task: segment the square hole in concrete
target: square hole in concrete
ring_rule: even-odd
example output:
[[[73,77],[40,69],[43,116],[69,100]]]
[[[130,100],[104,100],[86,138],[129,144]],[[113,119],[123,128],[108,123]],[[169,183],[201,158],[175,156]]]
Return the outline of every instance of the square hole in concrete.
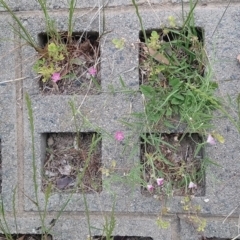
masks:
[[[15,240],[41,240],[43,239],[43,235],[39,234],[12,234],[6,235],[0,234],[0,236],[1,240],[6,240],[10,239]],[[48,240],[52,240],[53,239],[51,235],[47,235],[44,239]]]
[[[197,69],[199,74],[203,76],[204,74],[205,66],[202,62],[192,58],[190,51],[197,51],[197,44],[203,45],[204,33],[203,29],[199,27],[195,27],[190,30],[176,29],[155,29],[145,30],[147,39],[150,39],[153,31],[157,32],[159,36],[158,42],[160,43],[161,48],[159,49],[147,48],[143,32],[141,30],[139,33],[140,44],[139,47],[139,84],[149,85],[149,79],[155,76],[159,79],[158,86],[164,87],[168,86],[169,76],[169,71],[171,72],[169,61],[174,53],[179,62],[183,62],[187,61],[188,65],[194,70]],[[184,76],[186,68],[179,66],[178,77],[183,80],[187,78]],[[177,41],[182,41],[186,45],[180,49],[178,45]],[[191,31],[192,36],[190,41],[186,39]],[[152,55],[153,61],[147,61],[148,57]],[[189,50],[184,51],[184,47]]]
[[[154,239],[150,237],[146,237],[132,236],[111,236],[111,239],[114,240],[152,240]],[[94,236],[93,239],[98,240],[106,240],[106,237],[102,236]]]
[[[92,132],[86,133],[48,133],[42,134],[42,143],[43,175],[42,179],[43,191],[45,191],[47,186],[51,184],[55,191],[67,192],[71,191],[88,193],[101,192],[102,190],[102,175],[100,170],[101,164],[101,138],[99,134]]]
[[[42,81],[43,77],[39,80],[40,91],[44,94],[60,94],[64,95],[81,94],[95,94],[99,93],[101,83],[100,76],[100,57],[99,34],[98,32],[74,32],[70,40],[67,39],[67,33],[59,33],[61,40],[63,50],[59,52],[63,55],[64,59],[57,61],[56,65],[58,70],[54,71],[60,73],[61,79],[54,84],[52,80],[50,79],[45,82]],[[39,45],[47,51],[49,45],[55,42],[45,33],[39,33],[38,36]],[[40,66],[49,66],[50,60],[45,57],[45,63]],[[89,69],[92,69],[94,77],[90,76]],[[44,60],[44,55],[38,57]]]
[[[161,196],[172,193],[175,195],[181,196],[186,194],[193,194],[196,196],[202,196],[205,192],[205,171],[203,161],[203,149],[198,149],[198,145],[202,143],[202,137],[195,133],[191,134],[173,133],[169,134],[165,133],[161,134],[148,134],[141,136],[141,152],[140,156],[142,167],[142,177],[146,185],[152,185],[154,189],[148,189],[143,186],[141,190],[143,195],[149,196],[152,194]],[[188,188],[191,181],[198,186],[193,188]],[[156,181],[160,178],[159,182]]]

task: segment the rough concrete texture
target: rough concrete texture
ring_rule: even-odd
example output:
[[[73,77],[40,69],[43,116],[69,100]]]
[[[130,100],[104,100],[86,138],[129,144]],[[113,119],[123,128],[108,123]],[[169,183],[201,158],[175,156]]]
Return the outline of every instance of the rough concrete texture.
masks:
[[[17,1],[15,0],[6,0],[4,1],[7,5],[8,6],[13,10],[18,10],[19,3],[18,0]],[[6,10],[2,5],[1,3],[0,5],[0,11],[5,11]]]
[[[132,0],[88,0],[83,1],[76,1],[76,8],[80,8],[80,9],[84,8],[97,9],[101,6],[103,5],[107,7],[122,7],[131,6],[133,5]],[[38,10],[40,9],[40,5],[34,0],[19,0],[14,4],[11,5],[14,6],[19,10],[22,11],[34,10]],[[140,5],[151,5],[149,4],[158,5],[168,4],[171,5],[180,4],[183,2],[180,0],[135,0],[136,3]],[[57,9],[68,8],[69,4],[69,0],[52,0],[47,2],[47,7],[50,9]],[[212,3],[223,3],[227,4],[228,3],[224,0],[198,0],[199,4],[206,5]],[[231,0],[232,3],[237,2],[239,2],[239,0]],[[187,0],[183,0],[184,3],[188,3],[191,1]],[[10,0],[8,1],[11,2]]]
[[[238,219],[230,218],[220,218],[216,219],[216,218],[203,217],[207,222],[204,233],[202,232],[197,232],[195,227],[193,223],[187,219],[186,215],[185,217],[180,217],[180,226],[181,232],[180,239],[197,240],[202,240],[201,236],[204,236],[211,239],[224,240],[229,239],[239,239],[238,222]]]
[[[77,1],[76,4],[76,8],[80,8],[80,9],[84,8],[97,9],[101,6],[103,5],[107,7],[119,7],[132,6],[133,4],[131,0],[91,0],[89,1]],[[36,1],[32,0],[19,0],[17,1],[19,2],[14,5],[19,7],[17,8],[22,11],[29,10],[33,10],[40,9],[40,6]],[[52,0],[47,3],[48,8],[51,9],[55,9],[68,8],[69,4],[69,1],[65,0],[58,1],[56,0]],[[157,4],[175,3],[179,3],[179,0],[148,0],[150,1],[142,0],[136,0],[135,2],[140,5]],[[208,2],[210,1],[204,0],[199,1],[202,3]],[[218,0],[221,1],[223,0]]]
[[[1,149],[2,161],[1,165],[3,170],[1,170],[2,188],[2,197],[5,203],[5,210],[12,210],[12,201],[13,191],[16,186],[17,180],[18,179],[17,172],[17,166],[18,164],[17,159],[18,155],[17,150],[17,123],[18,119],[16,113],[16,91],[20,91],[15,83],[16,82],[11,82],[16,78],[15,71],[15,51],[15,47],[13,43],[9,40],[13,39],[13,35],[10,30],[8,26],[7,22],[11,22],[11,19],[4,14],[0,16],[0,39],[8,39],[0,42],[0,56],[1,62],[0,85],[0,129]],[[17,205],[17,198],[16,203]]]
[[[140,26],[131,1],[110,1],[105,11],[105,31],[109,32],[101,38],[101,77],[103,93],[99,95],[81,96],[43,96],[39,91],[36,74],[31,70],[36,54],[35,50],[27,46],[18,49],[19,38],[15,35],[15,42],[0,42],[1,67],[0,82],[0,136],[2,147],[2,196],[6,210],[13,211],[12,200],[13,189],[17,186],[15,204],[18,217],[18,231],[22,233],[30,233],[41,224],[35,203],[33,175],[32,146],[30,127],[24,94],[29,92],[32,103],[34,122],[34,131],[36,158],[36,182],[38,186],[39,207],[42,211],[45,206],[45,195],[41,190],[41,175],[46,143],[43,136],[50,132],[77,132],[68,101],[73,101],[82,115],[76,118],[81,132],[94,131],[100,127],[102,131],[102,162],[104,166],[109,166],[112,160],[116,160],[118,166],[122,168],[131,166],[140,162],[138,145],[139,139],[138,133],[125,126],[119,121],[124,117],[129,117],[129,113],[143,110],[141,94],[131,95],[120,93],[109,94],[109,89],[122,87],[119,80],[120,75],[128,89],[137,90],[139,86],[138,65],[138,42]],[[152,197],[143,196],[139,187],[133,188],[120,184],[108,185],[109,179],[103,176],[103,191],[99,194],[87,194],[86,199],[89,210],[92,235],[101,235],[105,220],[104,216],[111,213],[113,204],[112,192],[116,193],[115,199],[116,227],[113,234],[123,236],[136,236],[151,237],[155,240],[170,239],[193,240],[200,239],[201,235],[208,237],[231,238],[238,235],[238,225],[240,189],[238,181],[239,177],[239,135],[230,121],[216,116],[214,123],[225,139],[225,143],[206,148],[206,155],[222,167],[211,166],[206,173],[206,196],[193,198],[193,204],[201,206],[201,216],[208,222],[204,233],[198,233],[191,222],[187,221],[187,214],[183,211],[181,203],[183,197],[173,197],[166,205],[171,209],[166,219],[170,224],[170,229],[159,229],[156,224],[157,217],[164,204]],[[196,11],[196,26],[204,28],[204,39],[214,75],[214,79],[219,83],[219,89],[217,93],[220,97],[229,96],[236,100],[240,89],[239,81],[240,73],[236,58],[239,53],[240,7],[239,3],[232,3],[219,24],[227,3],[219,0],[217,4],[212,4],[213,1],[201,1]],[[51,195],[48,203],[46,225],[54,218],[71,196],[71,198],[60,218],[51,231],[54,240],[64,240],[68,239],[85,240],[89,234],[88,221],[85,211],[84,196],[80,193],[69,194],[56,192]],[[168,25],[167,17],[173,15],[177,20],[178,25],[181,25],[181,6],[176,0],[168,1],[155,0],[151,1],[140,0],[140,11],[145,29],[153,29]],[[103,21],[102,16],[97,13],[99,1],[78,1],[74,32],[93,31],[102,32]],[[45,31],[43,15],[33,0],[20,0],[13,3],[13,7],[22,11],[17,13],[24,25],[31,33],[34,39],[38,42],[38,34]],[[67,1],[49,1],[49,8],[57,9],[51,15],[55,20],[59,31],[67,31]],[[14,38],[7,26],[9,19],[5,13],[0,13],[0,38]],[[116,130],[125,131],[126,143],[114,142],[113,135]],[[116,49],[112,43],[113,38],[125,38],[125,46],[123,50]],[[13,215],[9,212],[7,219],[12,233],[16,233]],[[228,111],[237,119],[235,103]],[[4,81],[25,77],[24,81],[6,82]],[[149,7],[149,2],[154,3],[154,8]]]

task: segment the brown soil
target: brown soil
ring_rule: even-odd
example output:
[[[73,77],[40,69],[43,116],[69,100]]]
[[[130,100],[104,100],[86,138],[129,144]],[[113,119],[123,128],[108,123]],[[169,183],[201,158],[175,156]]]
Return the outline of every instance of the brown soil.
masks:
[[[145,85],[149,85],[149,77],[151,73],[151,64],[155,64],[164,66],[166,63],[166,59],[161,56],[163,55],[158,55],[157,52],[151,54],[147,50],[147,46],[144,38],[143,33],[140,33],[139,54],[139,66],[140,64],[139,73],[139,83]],[[160,36],[159,41],[162,44],[168,44],[170,42],[179,38],[179,35],[177,35],[173,32],[169,31],[168,35],[164,34],[163,29],[154,29],[146,31],[146,35],[148,39],[151,37],[151,33],[155,30]],[[178,51],[180,50],[173,45],[175,44],[170,44],[168,49],[166,49],[166,52],[174,52],[178,61],[183,61],[189,57],[187,52],[183,51],[184,50]],[[166,88],[168,87],[168,80],[166,75],[165,77],[161,71],[158,75],[159,83],[155,83],[155,87],[159,87]],[[198,69],[198,73],[203,76],[204,74],[205,66],[197,60],[192,61],[192,69]],[[203,33],[201,28],[195,28],[198,38],[201,43],[203,42]],[[154,58],[149,62],[150,55]],[[191,45],[188,47],[190,48],[193,46]],[[176,31],[176,29],[173,30]],[[184,39],[179,39],[182,40]]]
[[[12,239],[17,240],[43,240],[41,239],[48,240],[52,240],[52,237],[49,235],[44,238],[42,238],[43,236],[39,234],[20,234],[18,235],[15,234],[11,235]],[[0,235],[0,240],[6,240],[11,238],[8,237],[7,239],[5,235],[1,234]]]
[[[201,160],[203,156],[202,150],[199,152],[195,158],[194,156],[197,144],[197,143],[201,143],[201,137],[197,134],[185,135],[178,133],[173,133],[171,134],[161,134],[161,139],[163,142],[158,142],[158,145],[151,145],[148,143],[141,143],[141,162],[143,165],[143,178],[145,182],[153,184],[154,190],[150,193],[155,194],[159,193],[164,195],[163,188],[167,183],[171,183],[171,186],[174,191],[174,195],[184,195],[187,193],[197,195],[204,195],[204,175],[201,169]],[[153,160],[155,170],[156,178],[164,178],[164,186],[158,187],[155,179],[151,179],[151,177],[154,173],[152,167],[148,162],[149,155]],[[187,189],[186,193],[186,187],[184,175],[186,176],[190,175],[192,181],[197,184],[197,189]],[[145,195],[149,195],[149,191],[145,188],[142,188],[142,193]],[[147,138],[151,141],[149,137],[150,136],[148,133]],[[159,149],[157,152],[157,147]]]
[[[230,240],[233,238],[215,238],[217,237],[210,238],[202,237],[201,240]],[[235,240],[239,240],[239,238],[238,238]]]
[[[94,133],[80,133],[79,139],[75,133],[52,133],[47,135],[47,149],[43,169],[43,191],[45,191],[50,182],[54,187],[56,191],[69,191],[73,190],[77,192],[81,192],[83,191],[87,193],[94,192],[101,192],[102,188],[102,175],[100,170],[101,164],[101,142],[99,141],[90,153],[90,150]]]
[[[57,66],[61,68],[61,77],[65,77],[68,73],[74,75],[70,78],[65,78],[60,80],[56,83],[50,80],[44,83],[39,79],[40,90],[44,95],[55,94],[67,95],[78,94],[97,94],[99,91],[99,87],[101,83],[100,78],[100,55],[99,42],[98,35],[94,34],[87,34],[87,33],[83,35],[81,34],[74,34],[71,42],[66,43],[67,52],[64,60],[60,62],[59,66]],[[97,70],[97,74],[94,78],[94,81],[88,72],[88,68],[95,66]],[[64,42],[66,42],[66,38],[63,33],[62,40]]]
[[[113,236],[112,239],[115,240],[154,240],[150,237],[145,237],[129,236]],[[106,240],[106,237],[98,236],[92,238],[95,240]]]

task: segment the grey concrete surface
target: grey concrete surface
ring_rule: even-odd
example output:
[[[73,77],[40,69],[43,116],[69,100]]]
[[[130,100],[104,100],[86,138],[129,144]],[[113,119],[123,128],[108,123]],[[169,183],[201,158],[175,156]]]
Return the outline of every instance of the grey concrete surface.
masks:
[[[80,115],[77,120],[82,132],[95,131],[99,126],[102,130],[102,163],[107,166],[115,159],[118,166],[124,168],[139,163],[139,148],[133,149],[139,142],[138,133],[123,125],[120,121],[123,117],[129,117],[129,113],[142,110],[142,96],[119,93],[109,93],[109,86],[120,87],[120,76],[125,82],[128,89],[137,90],[139,86],[138,65],[138,42],[140,27],[131,1],[109,1],[109,7],[105,12],[105,31],[109,32],[101,38],[101,85],[104,92],[99,95],[81,96],[44,96],[40,93],[36,75],[31,69],[37,53],[28,46],[18,47],[19,38],[13,35],[7,25],[11,19],[4,13],[0,12],[0,38],[8,37],[16,41],[0,41],[1,68],[0,75],[0,135],[2,150],[2,197],[6,210],[11,232],[15,234],[12,200],[13,190],[16,186],[16,202],[18,229],[21,233],[30,233],[41,223],[35,202],[30,129],[24,93],[29,93],[32,103],[34,122],[34,130],[36,157],[36,176],[38,188],[39,208],[44,211],[45,203],[45,196],[41,189],[41,176],[44,153],[43,134],[53,132],[76,132],[68,101],[74,101],[75,105],[90,122],[86,123]],[[170,210],[166,218],[170,223],[170,229],[159,229],[156,224],[157,217],[164,204],[153,197],[142,196],[140,186],[132,189],[121,184],[111,184],[110,190],[116,193],[116,203],[115,210],[117,222],[114,235],[151,237],[155,240],[169,239],[196,240],[202,235],[207,237],[232,238],[238,234],[239,198],[239,134],[228,119],[216,116],[214,122],[217,129],[225,138],[225,143],[206,148],[206,155],[222,167],[211,166],[206,173],[206,196],[195,197],[192,202],[201,207],[201,216],[207,220],[206,232],[199,234],[186,219],[187,214],[183,211],[181,203],[183,197],[174,197],[166,203]],[[219,84],[219,90],[216,94],[223,98],[228,95],[235,99],[239,92],[240,66],[236,59],[240,51],[239,44],[239,18],[240,6],[236,0],[230,6],[219,24],[219,20],[225,10],[226,2],[220,1],[214,5],[211,1],[201,1],[196,11],[196,25],[204,29],[206,49],[212,64],[214,78]],[[51,232],[54,240],[78,239],[86,240],[89,233],[83,195],[75,192]],[[181,5],[168,1],[149,1],[155,4],[153,8],[148,8],[148,0],[136,1],[141,4],[140,11],[145,29],[159,28],[168,24],[167,17],[171,15],[176,17],[178,25],[181,25]],[[90,213],[90,221],[93,235],[101,235],[104,222],[104,215],[112,213],[113,195],[109,192],[109,185],[103,185],[103,191],[99,194],[87,194],[86,198]],[[78,1],[74,31],[102,31],[103,19],[97,12],[98,1]],[[22,11],[17,13],[24,25],[31,33],[34,39],[38,42],[38,34],[45,31],[43,15],[39,12],[35,1],[18,0],[11,6]],[[50,1],[48,7],[55,9],[51,15],[55,20],[59,31],[67,31],[67,20],[66,1]],[[52,218],[56,218],[58,212],[71,195],[64,193],[53,193],[46,208],[47,212],[46,224],[48,225]],[[113,135],[116,130],[123,130],[127,138],[123,144],[114,142]],[[123,50],[116,49],[112,43],[112,38],[124,38],[125,46]],[[227,110],[237,119],[236,104]],[[25,77],[24,81],[6,82],[4,81]],[[108,178],[102,177],[107,182]]]
[[[204,233],[200,232],[196,232],[196,230],[191,222],[185,217],[180,217],[180,223],[181,233],[180,239],[185,239],[192,240],[201,239],[201,236],[204,236],[210,239],[215,239],[219,240],[224,239],[239,239],[238,224],[238,219],[230,218],[219,218],[217,219],[205,217],[204,219],[207,221],[207,225],[205,229]]]
[[[0,128],[1,150],[2,160],[1,167],[5,170],[1,170],[2,188],[2,197],[5,203],[5,209],[11,212],[12,208],[12,201],[13,191],[16,186],[18,177],[17,172],[17,131],[16,127],[17,123],[16,108],[17,107],[16,100],[16,91],[20,91],[19,90],[13,81],[15,78],[15,52],[18,51],[11,40],[13,36],[6,22],[12,22],[10,18],[5,15],[0,15],[0,39],[6,39],[0,42],[0,56],[1,62],[0,85]],[[18,204],[17,199],[16,200],[16,204]]]

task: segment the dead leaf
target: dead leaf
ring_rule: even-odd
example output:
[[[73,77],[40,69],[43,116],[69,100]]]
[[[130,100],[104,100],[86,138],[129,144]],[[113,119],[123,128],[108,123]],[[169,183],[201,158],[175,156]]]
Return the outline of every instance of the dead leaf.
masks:
[[[91,44],[88,38],[85,42],[81,43],[79,49],[80,47],[80,51],[81,50],[84,52],[90,52],[91,50]]]
[[[59,92],[59,89],[57,83],[56,83],[52,81],[51,82],[53,87],[56,92]]]
[[[111,168],[115,169],[116,165],[116,161],[114,160],[112,160],[111,164]]]
[[[217,141],[223,144],[225,141],[224,137],[218,133],[217,133],[213,131],[212,134],[212,135],[216,140],[217,138]]]
[[[58,189],[62,189],[69,185],[73,180],[71,177],[67,176],[68,177],[61,178],[56,181],[56,185]]]
[[[165,207],[163,207],[161,214],[164,215],[165,215],[171,210],[169,208]]]
[[[149,53],[149,55],[159,62],[164,64],[169,65],[169,61],[164,55],[153,49],[148,47],[147,49],[147,47],[143,47],[144,50],[148,53]]]
[[[54,141],[52,137],[49,137],[47,142],[49,147],[51,147],[54,143]]]
[[[62,168],[59,168],[59,172],[63,175],[70,175],[72,168],[70,165],[66,165]]]
[[[25,235],[21,237],[16,240],[24,240],[25,236]]]
[[[74,139],[73,146],[74,144],[74,149],[79,150],[79,141],[78,136],[75,136]]]
[[[46,176],[49,177],[53,177],[57,176],[57,173],[51,172],[53,171],[46,170],[45,173]]]
[[[237,59],[240,63],[240,53],[237,57]]]
[[[86,61],[84,57],[82,56],[80,56],[80,57],[72,59],[71,62],[71,64],[80,65],[78,66],[82,66],[87,63],[86,62]]]

